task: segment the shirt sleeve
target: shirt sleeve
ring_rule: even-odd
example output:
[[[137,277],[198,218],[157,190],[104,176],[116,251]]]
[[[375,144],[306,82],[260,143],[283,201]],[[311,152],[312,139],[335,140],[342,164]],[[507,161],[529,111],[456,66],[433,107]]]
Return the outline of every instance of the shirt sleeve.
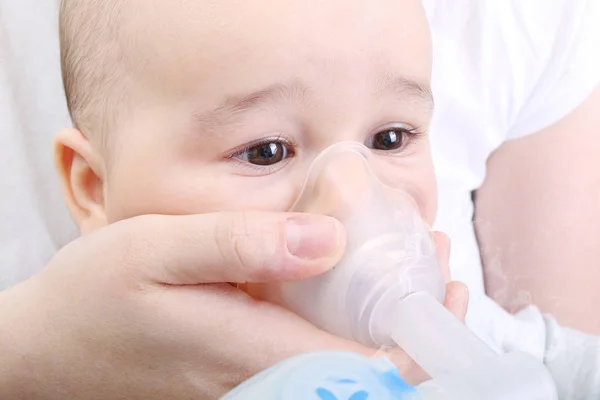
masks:
[[[558,389],[559,399],[572,400],[595,400],[600,399],[600,337],[586,334],[568,328],[560,327],[551,316],[545,314],[544,319],[546,330],[546,347],[544,362],[555,380]]]
[[[536,58],[541,64],[537,78],[516,117],[509,126],[507,139],[516,139],[539,131],[557,122],[574,110],[587,99],[600,83],[600,0],[570,0],[550,1],[537,1],[515,2],[514,16],[521,31],[521,39],[530,43]]]

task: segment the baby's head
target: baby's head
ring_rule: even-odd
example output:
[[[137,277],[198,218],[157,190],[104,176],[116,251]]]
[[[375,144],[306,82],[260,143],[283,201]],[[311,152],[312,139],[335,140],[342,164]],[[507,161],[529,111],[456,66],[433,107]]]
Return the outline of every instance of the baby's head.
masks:
[[[299,193],[312,160],[325,148],[342,140],[364,143],[394,179],[413,194],[426,221],[433,222],[436,205],[435,182],[427,134],[433,104],[429,88],[431,60],[428,26],[419,0],[277,0],[201,0],[179,1],[149,0],[64,0],[61,11],[61,42],[64,82],[75,128],[62,131],[57,138],[58,164],[71,212],[84,233],[108,223],[142,214],[188,214],[240,210],[288,211]],[[351,175],[338,178],[353,184]]]

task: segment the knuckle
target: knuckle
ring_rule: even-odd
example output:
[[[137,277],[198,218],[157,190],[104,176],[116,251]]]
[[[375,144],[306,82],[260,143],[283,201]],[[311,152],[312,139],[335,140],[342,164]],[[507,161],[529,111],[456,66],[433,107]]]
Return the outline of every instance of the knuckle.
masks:
[[[217,245],[223,259],[233,271],[234,276],[239,281],[258,281],[267,280],[272,273],[270,263],[273,261],[269,255],[273,255],[273,251],[269,251],[269,247],[273,245],[273,233],[274,227],[268,227],[264,230],[260,229],[256,230],[252,224],[252,220],[247,213],[243,213],[228,214],[226,222],[217,224],[218,232],[216,236],[217,240]]]
[[[142,216],[133,218],[124,222],[118,235],[114,235],[114,254],[115,260],[113,263],[121,277],[128,282],[137,286],[144,280],[148,279],[152,280],[156,280],[160,277],[153,276],[156,269],[149,265],[156,248],[157,239],[155,234],[161,230],[156,228],[161,222],[159,218],[155,216]]]
[[[233,234],[232,233],[234,224],[232,216],[228,214],[221,214],[217,219],[216,223],[214,226],[214,237],[217,251],[218,251],[220,260],[222,260],[225,265],[222,266],[229,269],[233,279],[237,278],[238,273],[243,267],[243,261],[239,253],[239,249],[236,249],[231,242]]]

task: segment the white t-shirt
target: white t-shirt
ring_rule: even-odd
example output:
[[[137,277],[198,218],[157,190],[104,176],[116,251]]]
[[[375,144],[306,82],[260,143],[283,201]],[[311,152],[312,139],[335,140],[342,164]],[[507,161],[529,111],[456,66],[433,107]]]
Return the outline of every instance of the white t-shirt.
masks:
[[[515,318],[509,315],[485,296],[479,253],[472,222],[473,206],[471,194],[484,180],[487,157],[505,141],[534,133],[562,118],[584,101],[600,81],[600,0],[424,0],[431,24],[434,43],[434,66],[433,87],[436,100],[436,111],[432,127],[432,143],[439,183],[440,206],[436,228],[448,233],[452,239],[453,248],[451,261],[453,277],[468,284],[472,295],[467,324],[491,345],[502,350],[521,348],[543,359],[551,345],[549,339],[552,325],[533,307]],[[60,78],[57,26],[57,1],[21,0],[2,0],[0,6],[0,201],[0,289],[8,287],[28,277],[43,267],[56,250],[76,236],[76,231],[64,207],[51,159],[51,143],[56,130],[69,124]]]

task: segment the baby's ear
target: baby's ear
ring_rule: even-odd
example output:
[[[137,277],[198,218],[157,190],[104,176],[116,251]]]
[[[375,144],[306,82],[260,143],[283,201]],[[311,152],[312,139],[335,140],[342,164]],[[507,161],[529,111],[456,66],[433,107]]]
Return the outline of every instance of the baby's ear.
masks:
[[[57,135],[54,142],[54,153],[55,165],[62,184],[64,196],[72,217],[79,227],[82,234],[86,234],[107,224],[104,199],[105,163],[100,154],[84,136],[81,132],[75,129],[63,129]]]

